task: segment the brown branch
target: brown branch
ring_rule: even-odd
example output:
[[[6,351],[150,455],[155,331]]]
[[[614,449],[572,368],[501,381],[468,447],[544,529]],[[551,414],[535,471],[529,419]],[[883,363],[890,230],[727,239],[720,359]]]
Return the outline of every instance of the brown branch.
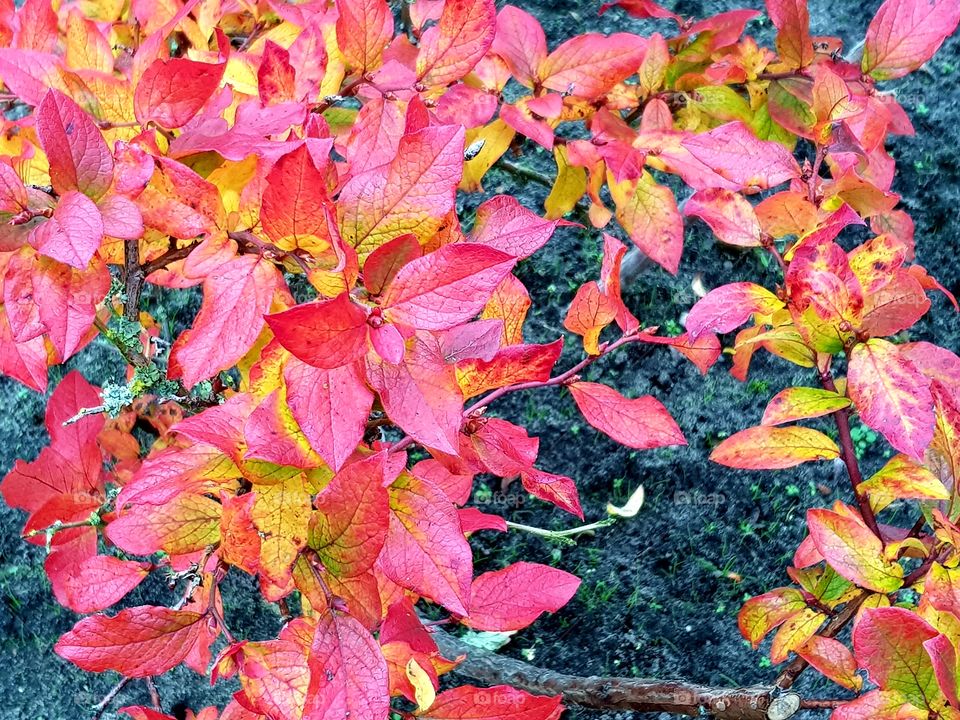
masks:
[[[142,264],[141,269],[145,278],[156,271],[162,269],[175,262],[185,258],[202,242],[198,240],[182,247],[173,246],[161,255],[147,262]]]
[[[573,676],[534,666],[516,659],[503,656],[471,646],[434,625],[432,634],[442,654],[450,658],[467,655],[453,672],[483,684],[505,684],[536,694],[562,696],[565,703],[587,708],[644,712],[664,712],[695,717],[708,715],[718,720],[787,720],[800,708],[800,697],[794,693],[782,694],[778,688],[760,686],[732,689],[708,687],[683,682],[633,678]]]
[[[124,318],[135,323],[139,317],[139,306],[145,275],[139,261],[139,239],[124,240],[124,271],[123,275],[125,291]]]
[[[296,263],[304,274],[309,273],[310,267],[305,259],[293,252],[286,251],[271,243],[262,240],[249,231],[228,232],[229,237],[237,243],[240,251],[260,255],[269,259],[283,261],[289,259]]]

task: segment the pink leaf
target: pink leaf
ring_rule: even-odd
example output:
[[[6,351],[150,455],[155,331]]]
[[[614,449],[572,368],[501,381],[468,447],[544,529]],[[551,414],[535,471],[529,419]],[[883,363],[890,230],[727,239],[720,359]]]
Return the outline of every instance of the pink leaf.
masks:
[[[574,382],[568,387],[585,419],[594,427],[621,444],[638,449],[646,449],[671,445],[686,445],[685,440],[679,428],[662,403],[651,396],[634,399],[626,398],[612,388],[602,384],[586,382]]]
[[[534,563],[517,562],[501,570],[482,574],[473,581],[471,592],[470,613],[464,622],[475,629],[500,632],[519,630],[529,625],[544,612],[555,612],[567,604],[576,592],[580,584],[579,578],[561,570]]]

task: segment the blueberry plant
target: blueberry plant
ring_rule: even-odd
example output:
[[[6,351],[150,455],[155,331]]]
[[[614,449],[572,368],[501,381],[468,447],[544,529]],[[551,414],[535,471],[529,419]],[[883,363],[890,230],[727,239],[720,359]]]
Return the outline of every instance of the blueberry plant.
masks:
[[[44,567],[58,602],[85,617],[56,642],[55,653],[85,670],[146,681],[154,705],[122,708],[134,720],[169,719],[150,679],[181,664],[237,689],[229,705],[187,714],[196,720],[556,719],[566,703],[736,718],[787,718],[800,707],[830,709],[835,720],[959,718],[960,578],[960,358],[945,348],[902,338],[930,309],[929,292],[950,293],[914,260],[914,223],[899,206],[887,136],[914,132],[909,118],[886,85],[926,63],[960,22],[957,0],[885,0],[856,48],[811,34],[806,0],[767,0],[774,50],[743,34],[754,9],[686,19],[649,0],[622,0],[597,9],[659,21],[660,33],[579,34],[551,49],[537,20],[519,7],[482,0],[320,0],[65,2],[0,3],[3,133],[0,137],[0,371],[39,392],[47,390],[47,367],[67,361],[99,336],[115,348],[127,369],[126,381],[96,387],[73,371],[52,391],[45,416],[51,443],[32,461],[19,460],[0,485],[6,503],[29,513],[22,536],[47,551]],[[464,657],[446,627],[515,632],[570,601],[580,581],[565,571],[523,561],[474,577],[470,535],[509,530],[504,518],[469,507],[475,476],[492,474],[583,519],[575,483],[538,459],[538,439],[487,410],[517,390],[563,388],[589,424],[629,448],[646,449],[685,443],[663,403],[580,378],[588,365],[640,343],[670,346],[706,372],[722,354],[721,334],[729,339],[735,376],[743,381],[757,349],[809,370],[815,387],[789,387],[772,398],[758,426],[736,432],[713,449],[712,460],[739,469],[784,469],[806,462],[843,460],[851,485],[848,501],[808,512],[809,531],[787,571],[793,584],[748,600],[739,627],[754,645],[775,630],[769,659],[786,667],[771,687],[728,690],[618,678],[596,682]],[[668,273],[678,272],[686,217],[704,222],[721,243],[768,252],[775,273],[711,290],[685,316],[685,333],[669,337],[639,322],[620,296],[625,240]],[[600,275],[577,290],[563,325],[583,342],[578,361],[558,369],[563,342],[526,344],[522,327],[532,302],[513,270],[547,243],[567,217],[603,230]],[[480,193],[486,172],[537,145],[551,152],[557,168],[543,209],[526,208],[511,196],[491,196],[461,225],[457,193]],[[276,639],[253,642],[232,634],[220,589],[227,573],[247,573],[286,619]],[[202,303],[189,328],[171,338],[142,301],[147,284],[165,297],[202,287]],[[857,460],[849,421],[854,414],[898,453],[869,476]],[[808,666],[846,689],[851,699],[801,699],[787,689]],[[154,572],[172,587],[169,603],[112,609]],[[915,522],[902,528],[882,521],[894,501],[916,501]],[[450,672],[485,680],[483,688],[439,680]],[[679,204],[665,177],[691,191]]]

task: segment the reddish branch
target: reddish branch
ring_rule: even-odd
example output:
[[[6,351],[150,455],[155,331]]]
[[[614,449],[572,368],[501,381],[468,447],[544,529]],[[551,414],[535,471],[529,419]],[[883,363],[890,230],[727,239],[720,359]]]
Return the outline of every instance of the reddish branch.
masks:
[[[586,677],[569,675],[538,667],[471,646],[435,626],[432,632],[442,654],[448,657],[467,656],[453,672],[475,681],[490,685],[506,684],[535,694],[562,696],[565,703],[587,708],[644,712],[664,712],[695,717],[708,715],[719,720],[787,720],[800,708],[800,697],[794,693],[783,693],[776,686],[760,686],[732,689],[708,687],[683,682],[613,677]]]
[[[883,541],[882,535],[868,499],[859,488],[862,478],[855,452],[849,422],[849,411],[846,407],[833,413],[841,445],[842,457],[846,467],[853,492],[864,520],[874,534]],[[838,392],[831,372],[829,368],[820,373],[821,384],[827,391]]]

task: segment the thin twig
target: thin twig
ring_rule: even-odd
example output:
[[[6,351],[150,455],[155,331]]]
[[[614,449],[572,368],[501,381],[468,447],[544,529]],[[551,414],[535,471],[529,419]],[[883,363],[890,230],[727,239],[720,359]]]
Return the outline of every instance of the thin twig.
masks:
[[[114,699],[126,686],[132,679],[125,677],[120,680],[94,708],[94,713],[91,720],[100,720],[107,708]]]
[[[101,405],[87,408],[82,408],[73,416],[69,418],[61,424],[65,427],[74,424],[87,417],[92,416],[99,415],[107,411],[107,405]]]
[[[158,712],[162,712],[161,702],[159,692],[153,679],[154,678],[147,676],[149,677],[144,678],[144,682],[150,695],[152,707]]]
[[[96,527],[100,524],[98,516],[96,521],[91,517],[86,520],[70,522],[66,523],[56,522],[44,528],[34,530],[22,536],[24,538],[31,538],[40,535],[44,535],[48,534],[52,535],[60,531],[84,527]]]

